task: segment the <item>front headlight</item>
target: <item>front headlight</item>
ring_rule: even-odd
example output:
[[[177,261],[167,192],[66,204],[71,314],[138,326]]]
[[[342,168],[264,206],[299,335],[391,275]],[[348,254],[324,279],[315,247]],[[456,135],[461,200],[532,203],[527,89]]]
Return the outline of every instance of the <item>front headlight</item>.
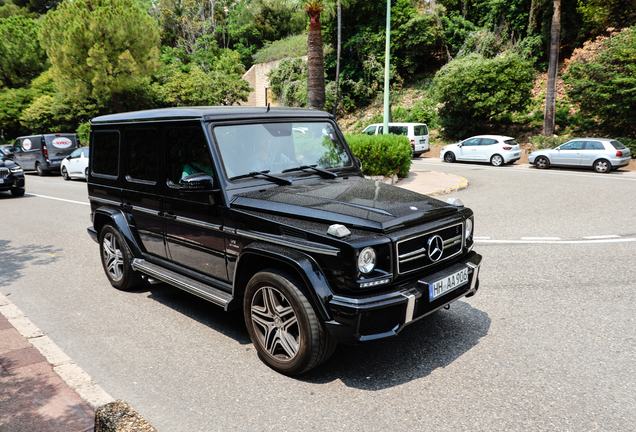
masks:
[[[466,231],[465,236],[467,241],[469,241],[472,239],[473,231],[473,226],[474,224],[472,216],[471,218],[466,219]]]
[[[9,170],[13,173],[19,173],[23,171],[21,167],[22,166],[17,166],[12,168]]]
[[[365,247],[360,253],[358,257],[358,269],[361,273],[366,274],[370,273],[375,268],[376,262],[376,253],[374,249],[370,247]]]

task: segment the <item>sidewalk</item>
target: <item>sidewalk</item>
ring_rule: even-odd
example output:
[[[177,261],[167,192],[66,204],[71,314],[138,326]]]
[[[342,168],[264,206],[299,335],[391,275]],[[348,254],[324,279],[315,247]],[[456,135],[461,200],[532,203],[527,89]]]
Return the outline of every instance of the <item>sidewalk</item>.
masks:
[[[14,305],[0,292],[0,432],[105,432],[116,431],[137,432],[156,431],[122,400],[116,402],[65,354]],[[398,182],[397,186],[431,196],[446,194],[466,188],[468,184],[465,178],[449,174],[414,169],[409,172],[409,178]],[[96,428],[96,409],[99,423]]]

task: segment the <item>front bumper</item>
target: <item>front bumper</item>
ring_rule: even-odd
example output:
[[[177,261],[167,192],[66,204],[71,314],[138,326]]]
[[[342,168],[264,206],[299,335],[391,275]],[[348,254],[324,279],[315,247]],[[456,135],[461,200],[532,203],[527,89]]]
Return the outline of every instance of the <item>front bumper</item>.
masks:
[[[19,188],[24,188],[25,184],[24,177],[5,177],[7,178],[2,178],[2,182],[0,184],[0,191],[6,191]]]
[[[472,251],[461,260],[450,266],[436,273],[427,275],[419,280],[401,286],[399,290],[362,298],[355,298],[340,296],[334,296],[329,302],[329,306],[332,313],[333,319],[326,322],[327,329],[337,342],[350,344],[389,337],[397,335],[405,326],[463,297],[469,297],[475,294],[479,286],[478,277],[482,256]],[[468,281],[462,285],[432,300],[428,298],[429,284],[452,274],[464,268],[468,268]]]

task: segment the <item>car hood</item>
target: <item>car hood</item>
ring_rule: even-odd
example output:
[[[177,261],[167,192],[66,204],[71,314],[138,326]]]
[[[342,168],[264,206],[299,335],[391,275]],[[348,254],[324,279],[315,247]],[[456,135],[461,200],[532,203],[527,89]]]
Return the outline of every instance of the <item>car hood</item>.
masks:
[[[231,207],[237,210],[249,210],[265,217],[269,215],[281,215],[326,223],[339,223],[347,226],[377,231],[386,233],[409,226],[440,218],[458,212],[457,207],[427,196],[391,185],[358,177],[351,177],[346,179],[320,180],[270,188],[266,190],[256,191],[240,194],[233,199]]]
[[[16,166],[18,165],[12,160],[4,157],[2,157],[0,156],[0,167],[12,168]]]

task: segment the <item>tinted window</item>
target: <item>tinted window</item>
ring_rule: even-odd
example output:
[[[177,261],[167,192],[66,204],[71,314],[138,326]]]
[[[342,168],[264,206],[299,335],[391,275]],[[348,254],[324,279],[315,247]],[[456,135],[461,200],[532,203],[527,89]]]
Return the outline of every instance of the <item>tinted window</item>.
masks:
[[[610,142],[615,149],[620,150],[627,148],[619,141],[613,140],[614,141],[610,141]]]
[[[407,135],[408,133],[408,127],[404,126],[389,126],[389,132],[390,134],[399,135]]]
[[[157,182],[159,166],[159,153],[158,149],[159,139],[158,131],[155,129],[132,129],[125,132],[126,145],[128,152],[128,171],[127,176],[133,179],[152,181]]]
[[[509,139],[511,140],[505,140],[504,142],[509,145],[513,145],[514,146],[519,144],[513,139]]]
[[[428,135],[428,130],[426,125],[415,125],[414,128],[414,135],[419,136],[424,135]]]
[[[93,148],[93,161],[92,166],[93,173],[114,176],[118,176],[119,156],[119,150],[120,136],[118,131],[97,131],[93,133],[93,140],[91,144]]]
[[[206,138],[201,127],[179,127],[177,128],[168,128],[165,133],[167,152],[168,176],[169,180],[176,184],[180,183],[181,179],[186,176],[198,173],[206,173],[213,176],[213,172],[211,159]]]
[[[376,130],[376,126],[370,126],[364,130],[363,133],[364,134],[374,135]]]
[[[497,140],[493,139],[483,138],[481,141],[480,145],[483,146],[489,145],[493,145],[493,144],[497,143]]]
[[[82,149],[76,149],[71,153],[70,158],[76,158],[80,157],[80,155],[82,151]]]

